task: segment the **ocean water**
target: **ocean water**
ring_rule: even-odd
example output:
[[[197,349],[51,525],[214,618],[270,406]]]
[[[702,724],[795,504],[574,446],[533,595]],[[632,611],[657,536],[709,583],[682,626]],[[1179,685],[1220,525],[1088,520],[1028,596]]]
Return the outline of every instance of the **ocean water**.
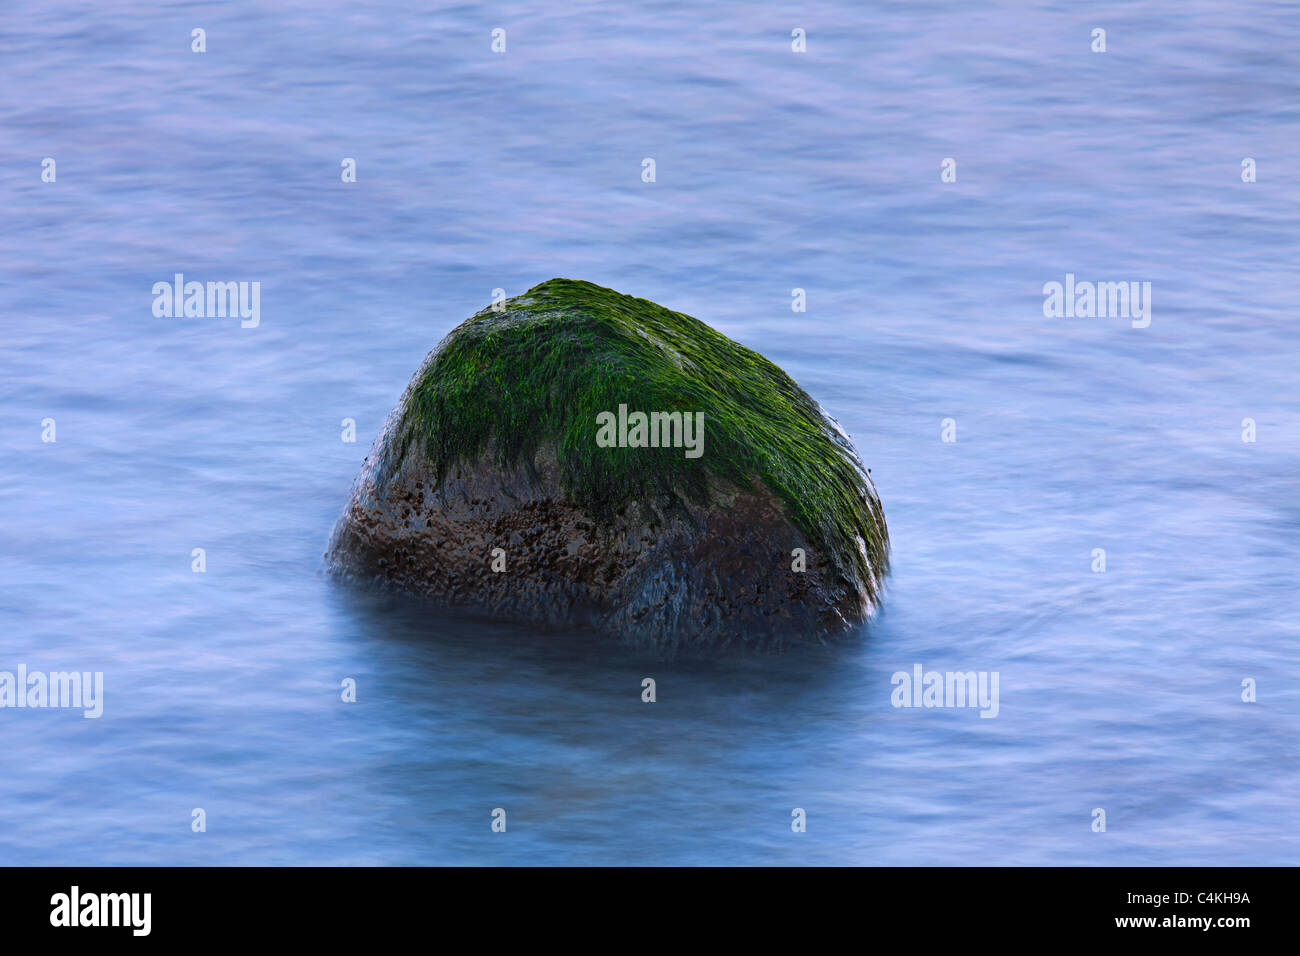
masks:
[[[814,3],[764,10],[749,4],[505,3],[492,6],[286,2],[269,5],[40,4],[14,0],[0,14],[0,173],[5,227],[0,233],[0,670],[103,672],[103,716],[67,709],[0,709],[0,864],[1284,864],[1300,862],[1300,524],[1297,263],[1300,259],[1300,15],[1291,3]],[[871,623],[820,649],[706,662],[664,661],[613,642],[464,617],[339,585],[322,574],[321,553],[370,441],[428,348],[501,289],[512,295],[555,275],[587,279],[695,315],[780,364],[845,425],[878,483],[893,538],[893,569],[883,610]],[[1152,283],[1150,326],[1121,318],[1044,317],[1043,285],[1066,277]],[[260,281],[260,320],[154,317],[152,285],[180,273],[195,281]],[[892,675],[914,669],[998,672],[999,710],[893,707]],[[657,680],[657,702],[641,702],[642,678]],[[356,159],[357,182],[341,182],[342,159]],[[192,29],[206,29],[206,53],[191,52]]]

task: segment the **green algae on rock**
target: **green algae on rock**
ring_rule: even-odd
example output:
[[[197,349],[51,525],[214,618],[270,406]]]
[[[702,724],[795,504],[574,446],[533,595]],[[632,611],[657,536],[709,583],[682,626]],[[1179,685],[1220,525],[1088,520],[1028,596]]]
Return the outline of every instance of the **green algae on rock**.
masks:
[[[875,607],[888,563],[888,535],[878,495],[847,436],[819,405],[776,365],[691,317],[584,281],[553,279],[470,317],[427,356],[373,447],[331,543],[330,562],[336,571],[463,604],[539,620],[591,619],[604,627],[673,643],[760,643],[789,631],[824,633],[858,622]],[[707,440],[697,458],[671,447],[611,447],[597,440],[598,423],[628,409],[701,416]],[[791,551],[802,546],[808,555],[806,572],[791,570]],[[500,547],[506,571],[492,571],[488,554]]]

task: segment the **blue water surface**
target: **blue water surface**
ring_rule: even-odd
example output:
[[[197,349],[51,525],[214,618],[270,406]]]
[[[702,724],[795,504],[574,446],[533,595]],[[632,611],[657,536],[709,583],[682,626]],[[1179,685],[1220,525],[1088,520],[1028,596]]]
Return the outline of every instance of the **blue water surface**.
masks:
[[[416,3],[51,4],[11,0],[0,14],[0,192],[0,669],[103,671],[105,712],[0,709],[0,864],[1284,864],[1300,862],[1300,679],[1297,263],[1300,259],[1300,15],[1293,3],[738,3],[525,2],[440,7]],[[428,348],[501,289],[512,295],[555,275],[586,279],[695,315],[783,366],[841,421],[874,473],[893,535],[893,569],[883,612],[839,643],[775,656],[671,662],[593,637],[458,617],[407,600],[362,594],[323,575],[321,553],[370,441]],[[1000,712],[892,707],[890,675],[916,666],[1000,673]],[[190,279],[261,282],[261,320],[154,317],[152,286],[180,272]],[[1152,282],[1152,320],[1044,317],[1043,283],[1078,279]],[[658,702],[641,702],[642,678],[656,678]],[[340,701],[342,679],[356,679],[357,703]],[[491,832],[492,809],[507,810],[507,833]],[[356,159],[357,183],[341,182],[342,159]],[[806,810],[807,833],[791,832],[792,809]],[[1093,29],[1107,30],[1107,52],[1091,52]],[[1256,160],[1258,182],[1242,182],[1242,159]],[[206,53],[191,52],[192,29],[206,30]]]

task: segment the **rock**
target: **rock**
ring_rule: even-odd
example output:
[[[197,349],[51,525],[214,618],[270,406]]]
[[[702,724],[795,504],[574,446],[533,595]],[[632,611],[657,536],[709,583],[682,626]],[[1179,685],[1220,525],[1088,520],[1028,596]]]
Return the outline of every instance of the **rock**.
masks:
[[[586,625],[641,641],[677,647],[766,646],[839,632],[867,618],[878,602],[888,559],[887,529],[876,488],[844,432],[795,382],[771,362],[688,316],[586,282],[555,278],[462,322],[425,358],[372,447],[330,541],[327,561],[332,573],[523,621]],[[796,549],[803,549],[807,570],[794,571]],[[652,413],[684,412],[678,420]]]

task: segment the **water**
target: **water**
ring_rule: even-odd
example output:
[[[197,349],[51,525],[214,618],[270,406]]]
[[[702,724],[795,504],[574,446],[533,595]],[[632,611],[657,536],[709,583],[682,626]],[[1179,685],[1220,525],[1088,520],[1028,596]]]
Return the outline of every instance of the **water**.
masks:
[[[813,4],[770,14],[747,5],[505,4],[492,9],[312,3],[139,11],[131,4],[7,4],[0,33],[8,81],[0,86],[3,350],[0,356],[0,669],[104,671],[105,715],[92,721],[71,710],[0,710],[0,864],[622,863],[1224,864],[1297,863],[1300,705],[1296,275],[1300,25],[1288,4]],[[589,279],[694,314],[782,365],[843,422],[874,474],[893,533],[894,568],[883,614],[836,645],[776,657],[668,663],[580,634],[543,633],[353,592],[322,576],[320,555],[370,441],[428,347],[502,288],[513,294],[555,275]],[[923,667],[1000,672],[1000,713],[891,707],[891,674]],[[192,279],[260,281],[261,321],[153,318],[151,286],[179,272]],[[1090,281],[1151,281],[1152,321],[1044,318],[1041,286],[1070,272]],[[1094,26],[1108,29],[1108,53],[1089,52]],[[507,28],[507,54],[489,52],[494,26]],[[207,29],[207,53],[189,52],[192,28]],[[944,157],[958,160],[958,182],[939,182]],[[807,30],[808,53],[790,52],[792,28]],[[57,183],[39,181],[43,157],[57,159]],[[357,159],[358,182],[340,182],[342,158]],[[644,676],[658,680],[658,702],[640,702]],[[1242,158],[1257,160],[1259,182],[1240,181]],[[790,311],[792,288],[807,290],[808,312]],[[508,833],[490,832],[495,807],[507,809]],[[356,419],[358,443],[340,441],[342,419]],[[1257,680],[1258,703],[1241,702],[1242,679]],[[357,703],[339,701],[345,677],[358,681]],[[807,833],[790,832],[794,807],[807,810]],[[206,549],[207,573],[191,572],[192,548]],[[1106,809],[1107,833],[1090,831],[1092,809]],[[206,810],[207,832],[191,833],[192,809]],[[657,182],[640,181],[644,157],[656,159]],[[57,442],[41,442],[42,419],[57,421]],[[956,421],[957,442],[940,441],[942,419]]]

